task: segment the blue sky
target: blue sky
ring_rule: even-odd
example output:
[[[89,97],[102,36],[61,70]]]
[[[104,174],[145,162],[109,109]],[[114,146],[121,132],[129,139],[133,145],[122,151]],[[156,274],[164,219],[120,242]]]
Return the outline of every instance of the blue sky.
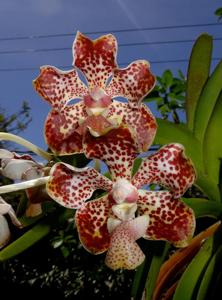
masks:
[[[32,109],[31,113],[33,120],[26,131],[20,135],[38,145],[45,148],[43,133],[44,121],[51,107],[39,97],[32,87],[32,81],[39,73],[38,69],[27,71],[1,71],[5,69],[10,69],[39,67],[46,64],[57,66],[71,66],[72,60],[71,47],[76,31],[86,32],[105,31],[110,32],[122,29],[134,29],[183,25],[216,23],[217,19],[214,15],[215,9],[222,6],[221,1],[199,0],[136,0],[37,0],[0,0],[0,85],[1,91],[0,104],[8,113],[12,113],[19,109],[23,100],[28,101]],[[120,44],[131,43],[187,40],[194,39],[203,32],[211,33],[214,38],[222,38],[222,26],[208,26],[125,32],[115,34]],[[188,59],[192,45],[191,41],[186,43],[158,44],[119,47],[118,60],[120,64],[143,58],[152,62],[180,59]],[[186,74],[187,62],[169,63],[151,63],[151,67],[154,74],[159,75],[166,69],[171,69],[176,73],[179,68]],[[29,51],[25,53],[15,54],[1,54],[5,51],[51,48],[62,48],[62,46],[71,50],[58,51],[36,52]],[[213,57],[222,57],[222,40],[214,42]],[[50,38],[35,38],[40,35],[67,34],[69,33],[73,35]],[[30,37],[26,39],[2,40],[6,38],[23,37]],[[96,38],[100,34],[90,34],[90,38]]]

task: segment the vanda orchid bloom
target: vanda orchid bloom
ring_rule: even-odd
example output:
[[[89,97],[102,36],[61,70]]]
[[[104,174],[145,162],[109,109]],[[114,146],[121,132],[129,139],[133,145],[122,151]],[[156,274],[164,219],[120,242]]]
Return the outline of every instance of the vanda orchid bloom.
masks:
[[[144,60],[137,60],[124,69],[119,69],[116,61],[117,49],[117,42],[115,38],[112,34],[105,35],[95,40],[91,40],[78,31],[73,46],[73,64],[74,68],[70,71],[62,71],[52,66],[42,66],[40,75],[34,82],[34,87],[41,96],[52,105],[52,109],[46,120],[45,127],[45,135],[46,141],[52,151],[58,155],[64,155],[83,152],[83,136],[88,129],[95,137],[103,135],[113,128],[118,127],[122,122],[131,128],[139,151],[145,151],[151,145],[150,134],[151,130],[154,134],[156,130],[156,122],[150,111],[145,105],[141,104],[142,99],[149,93],[154,86],[155,82],[155,77],[151,74],[149,63]],[[129,103],[123,103],[112,99],[118,95],[127,99]],[[88,87],[81,81],[78,75],[78,69],[82,72],[87,82]],[[74,99],[82,100],[74,104],[68,103]]]
[[[106,135],[96,138],[88,132],[85,137],[84,151],[89,158],[101,158],[108,166],[112,177],[112,181],[98,172],[93,168],[88,167],[81,169],[76,168],[64,163],[57,163],[52,167],[47,185],[47,191],[52,198],[65,207],[78,209],[76,213],[75,219],[80,239],[84,247],[93,254],[98,254],[108,250],[106,257],[106,264],[113,269],[123,268],[134,269],[144,261],[144,255],[135,241],[140,237],[157,240],[166,240],[179,247],[185,247],[193,235],[195,227],[195,218],[192,210],[183,203],[179,199],[195,180],[195,171],[191,162],[185,155],[183,146],[179,144],[170,144],[163,147],[156,153],[147,158],[143,159],[141,166],[132,179],[132,169],[134,161],[138,153],[136,142],[131,132],[126,126],[122,125],[117,129],[110,130]],[[152,191],[140,189],[143,185],[154,183],[166,188],[168,190]],[[108,192],[104,197],[86,202],[97,188]]]
[[[14,152],[9,151],[4,149],[0,149],[0,161],[1,159],[0,168],[0,174],[6,177],[16,181],[23,181],[40,178],[45,175],[49,172],[49,168],[42,165],[38,163],[28,154],[20,155]],[[50,199],[48,195],[45,191],[45,187],[39,186],[41,187],[26,188],[26,193],[29,201],[28,206],[26,210],[26,216],[33,217],[38,215],[42,213],[41,205],[43,201]]]

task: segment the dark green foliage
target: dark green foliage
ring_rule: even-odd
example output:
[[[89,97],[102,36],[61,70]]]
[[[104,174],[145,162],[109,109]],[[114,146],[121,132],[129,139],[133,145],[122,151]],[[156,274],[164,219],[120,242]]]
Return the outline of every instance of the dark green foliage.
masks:
[[[176,123],[180,123],[179,112],[185,109],[184,108],[186,81],[184,76],[181,71],[178,71],[178,77],[173,76],[172,72],[169,70],[165,70],[161,77],[157,75],[157,83],[153,91],[149,94],[145,100],[147,102],[156,101],[157,109],[161,114],[164,119],[172,119]]]
[[[222,18],[222,7],[221,7],[217,9],[214,13],[218,18],[218,20],[219,22]]]

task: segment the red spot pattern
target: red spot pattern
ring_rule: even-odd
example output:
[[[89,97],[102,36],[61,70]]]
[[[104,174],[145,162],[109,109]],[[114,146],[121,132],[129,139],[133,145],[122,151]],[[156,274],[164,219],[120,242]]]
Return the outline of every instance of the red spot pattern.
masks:
[[[132,183],[138,188],[145,184],[153,183],[161,185],[171,190],[175,198],[181,197],[188,188],[192,185],[195,180],[196,176],[195,170],[192,163],[190,159],[186,158],[184,154],[184,149],[182,145],[178,144],[168,144],[160,149],[159,151],[149,157],[144,159],[138,171],[133,178]]]
[[[50,66],[45,66],[41,68],[40,74],[33,82],[34,86],[37,92],[47,101],[54,107],[52,108],[59,110],[66,105],[69,100],[77,98],[82,98],[88,92],[87,88],[84,84],[79,78],[76,70],[66,71],[62,71],[54,67]]]
[[[87,118],[88,114],[84,103],[67,106],[68,102],[72,99],[81,98],[86,100],[91,99],[90,106],[97,108],[110,106],[110,114],[112,110],[111,98],[119,95],[128,98],[129,102],[125,116],[125,124],[130,124],[132,132],[137,143],[138,151],[143,151],[147,149],[151,143],[156,130],[156,123],[150,111],[144,106],[141,107],[140,103],[142,99],[154,86],[155,80],[149,69],[149,63],[143,60],[133,62],[130,66],[125,69],[117,69],[116,59],[117,45],[115,37],[111,34],[105,35],[95,40],[91,40],[80,33],[78,33],[74,42],[73,47],[74,66],[80,69],[84,73],[89,85],[88,89],[78,76],[76,69],[69,71],[63,71],[51,66],[45,66],[41,68],[41,73],[33,83],[35,88],[40,95],[53,106],[53,110],[49,115],[46,121],[45,130],[46,141],[50,148],[58,155],[63,155],[82,152],[82,136],[76,130],[78,121]],[[91,103],[92,94],[96,91],[101,91],[101,99],[97,99]],[[108,78],[113,75],[113,80],[106,86]],[[122,106],[115,104],[117,110],[117,114],[121,116],[121,112],[117,108]]]
[[[92,168],[85,168],[81,169],[75,168],[67,164],[61,163],[56,163],[52,168],[50,174],[50,178],[46,186],[48,194],[56,201],[60,204],[66,207],[76,209],[81,208],[85,201],[91,197],[93,193],[96,189],[102,189],[108,191],[112,190],[112,182],[107,178],[102,175]]]
[[[109,202],[106,195],[104,197],[85,203],[76,213],[75,220],[80,240],[84,247],[90,252],[94,254],[98,254],[103,252],[107,250],[109,246],[110,238],[109,233],[107,229],[107,222],[109,215],[110,207]]]
[[[73,54],[74,60],[73,64],[81,70],[85,76],[88,82],[90,88],[97,86],[104,88],[108,79],[111,75],[114,68],[117,67],[116,61],[117,43],[115,37],[111,34],[104,35],[97,39],[93,41],[88,38],[79,32],[78,32],[75,40],[73,46]]]
[[[88,158],[96,158],[100,159],[106,163],[109,168],[112,178],[115,182],[118,178],[123,178],[131,180],[131,172],[134,160],[137,154],[137,151],[134,140],[128,128],[124,127],[119,127],[118,129],[114,129],[110,131],[105,135],[95,138],[88,133],[85,135],[84,144],[84,152]]]
[[[145,238],[157,240],[166,240],[172,243],[178,247],[182,247],[187,246],[187,244],[192,237],[194,232],[195,226],[195,217],[193,211],[187,206],[183,203],[173,197],[172,193],[165,191],[149,191],[139,190],[138,209],[138,214],[143,215],[145,214],[149,216],[150,220],[149,226],[148,226]]]
[[[140,233],[144,234],[144,226],[143,222],[140,222],[142,218],[137,218],[132,220],[123,222],[119,225],[114,230],[111,235],[110,245],[106,257],[105,262],[107,266],[114,270],[121,268],[128,269],[134,269],[140,265],[144,260],[145,256],[142,251],[138,245],[135,241],[136,240],[141,237]],[[142,231],[141,230],[140,226],[142,227]],[[141,232],[136,232],[140,230]]]
[[[47,143],[54,153],[62,155],[82,152],[82,136],[78,133],[76,129],[77,129],[79,125],[78,121],[87,117],[87,112],[86,114],[85,108],[82,102],[78,102],[80,103],[64,107],[59,113],[57,110],[52,110],[48,115],[45,124],[45,138]]]
[[[123,69],[115,69],[113,77],[111,81],[106,90],[108,95],[112,95],[112,97],[121,96],[127,98],[131,107],[135,107],[137,108],[143,98],[151,91],[155,84],[155,78],[152,74],[149,69],[150,67],[148,62],[144,60],[139,60],[130,64],[127,68]]]
[[[152,143],[156,133],[157,127],[156,121],[154,117],[148,107],[143,104],[136,108],[131,108],[128,103],[124,103],[120,102],[114,100],[112,104],[109,108],[109,112],[107,117],[110,117],[114,115],[121,116],[123,119],[123,123],[127,125],[131,130],[134,134],[134,139],[137,144],[138,152],[147,151]]]

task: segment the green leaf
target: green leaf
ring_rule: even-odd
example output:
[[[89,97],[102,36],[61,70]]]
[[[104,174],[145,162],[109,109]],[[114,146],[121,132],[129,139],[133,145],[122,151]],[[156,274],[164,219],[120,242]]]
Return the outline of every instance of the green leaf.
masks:
[[[216,218],[217,219],[221,217],[222,213],[222,204],[217,202],[212,201],[202,198],[182,198],[182,201],[186,204],[193,209],[196,218],[201,217],[207,216]]]
[[[160,108],[159,106],[159,111],[160,111],[162,115],[164,115],[170,112],[171,110],[169,108],[168,104],[166,104],[162,105]]]
[[[222,88],[222,60],[217,66],[214,71],[210,78],[208,80],[200,96],[196,110],[196,112],[194,122],[194,133],[198,140],[202,143],[204,138],[205,133],[208,123],[209,122],[213,111]]]
[[[171,71],[170,70],[166,70],[166,72],[165,70],[162,76],[162,81],[163,85],[167,88],[171,86],[173,82],[173,76]]]
[[[209,121],[204,138],[203,146],[203,150],[205,169],[207,173],[218,185],[219,181],[220,159],[221,157],[222,159],[222,141],[220,129],[222,128],[222,92],[221,92],[213,111],[212,115]]]
[[[205,241],[202,247],[197,254],[193,259],[184,272],[178,284],[174,295],[173,300],[179,300],[184,299],[184,295],[186,295],[186,300],[196,299],[195,294],[196,290],[199,285],[200,280],[202,280],[204,272],[205,272],[209,262],[216,251],[222,242],[221,238],[222,230],[221,224],[220,226],[213,236],[212,236]]]
[[[158,101],[162,101],[164,100],[160,97],[147,97],[142,101],[144,102],[148,102],[148,103],[156,101],[158,104]]]
[[[221,7],[217,9],[214,13],[216,16],[221,16],[222,14],[222,7]]]
[[[211,259],[208,265],[205,273],[201,282],[199,290],[197,296],[196,300],[202,300],[206,299],[208,289],[211,284],[213,284],[214,275],[219,269],[221,265],[222,261],[222,246],[220,246],[217,250],[213,257]]]
[[[179,300],[184,299],[184,294],[186,298],[186,300],[191,300],[194,294],[196,288],[201,277],[201,275],[203,271],[206,267],[210,259],[213,252],[213,237],[210,237],[204,244],[203,246],[188,266],[182,276],[179,282],[174,295],[173,300]]]
[[[194,125],[195,112],[201,92],[206,82],[209,75],[212,51],[212,37],[207,34],[202,34],[197,40],[194,45],[192,51],[189,63],[187,79],[186,98],[186,107],[187,121],[188,127],[191,131],[193,129]]]
[[[219,202],[221,201],[221,199],[219,187],[218,187],[216,182],[214,181],[201,170],[196,168],[197,174],[197,179],[195,183],[195,185],[199,187],[210,199],[211,200]]]
[[[142,291],[141,290],[141,283],[144,276],[144,272],[146,272],[146,261],[144,261],[137,269],[134,278],[131,290],[131,296],[133,300],[135,300],[141,298]]]
[[[138,158],[136,159],[135,159],[132,171],[132,176],[134,176],[134,175],[138,170],[142,162],[142,158]]]
[[[16,240],[10,244],[1,251],[0,252],[0,262],[6,261],[7,260],[21,253],[49,234],[51,227],[51,225],[45,221],[42,221],[33,227]]]
[[[152,295],[155,287],[156,282],[160,269],[162,265],[165,260],[170,248],[170,244],[168,243],[163,243],[162,241],[162,245],[160,244],[158,248],[152,259],[148,274],[146,281],[145,287],[146,293],[146,300],[150,300],[152,299]]]

